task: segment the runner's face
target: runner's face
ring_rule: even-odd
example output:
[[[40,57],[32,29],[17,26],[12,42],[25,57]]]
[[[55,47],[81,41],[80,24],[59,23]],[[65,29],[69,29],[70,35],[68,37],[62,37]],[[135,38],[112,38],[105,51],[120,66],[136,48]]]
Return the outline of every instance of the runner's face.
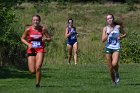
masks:
[[[32,25],[36,27],[39,26],[40,21],[38,17],[34,16],[32,19]]]
[[[112,15],[108,15],[106,18],[107,22],[109,25],[113,24],[114,21]]]
[[[72,20],[69,20],[68,24],[70,25],[68,26],[72,26],[73,24]]]

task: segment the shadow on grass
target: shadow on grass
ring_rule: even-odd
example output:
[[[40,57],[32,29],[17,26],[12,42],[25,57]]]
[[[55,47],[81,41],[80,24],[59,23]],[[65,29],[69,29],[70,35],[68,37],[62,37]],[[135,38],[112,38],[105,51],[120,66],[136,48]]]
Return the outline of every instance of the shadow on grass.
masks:
[[[129,84],[126,85],[135,86],[140,86],[140,83],[131,83]]]
[[[110,73],[107,71],[93,71],[93,73]]]
[[[30,75],[30,73],[26,71],[25,72],[16,70],[12,70],[5,68],[0,68],[0,79],[13,78],[34,78],[34,76],[32,75]]]
[[[0,79],[14,78],[29,78],[30,79],[35,78],[35,74],[30,74],[29,71],[20,71],[15,69],[13,70],[5,68],[0,68]],[[50,79],[51,76],[42,75],[42,77],[46,77],[44,78],[49,77]]]
[[[58,88],[63,87],[65,87],[61,85],[43,85],[41,86],[42,88],[47,87],[51,87],[49,88],[53,87],[51,88],[56,87],[60,87]],[[81,86],[79,85],[70,85],[72,86],[64,86],[66,87],[76,87],[74,88],[78,87],[77,88]]]
[[[59,85],[42,85],[41,87],[43,88],[44,87],[63,87]]]

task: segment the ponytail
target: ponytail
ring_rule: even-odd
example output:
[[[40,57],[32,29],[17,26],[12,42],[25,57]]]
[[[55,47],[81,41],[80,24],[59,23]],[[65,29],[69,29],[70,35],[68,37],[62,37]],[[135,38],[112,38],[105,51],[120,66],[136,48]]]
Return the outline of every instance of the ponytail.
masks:
[[[115,20],[114,23],[116,25],[120,25],[121,28],[125,27],[123,26],[123,22],[120,20]]]

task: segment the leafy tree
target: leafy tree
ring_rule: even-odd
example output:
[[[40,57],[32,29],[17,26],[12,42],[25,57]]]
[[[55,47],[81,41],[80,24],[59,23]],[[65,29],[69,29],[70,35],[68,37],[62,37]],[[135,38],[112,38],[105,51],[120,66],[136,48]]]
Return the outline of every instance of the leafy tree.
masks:
[[[0,66],[9,66],[10,64],[14,65],[18,65],[17,61],[18,62],[20,61],[18,61],[20,57],[19,53],[20,55],[21,53],[21,49],[22,49],[20,45],[20,37],[17,31],[15,31],[14,26],[15,20],[15,16],[13,8],[18,2],[20,0],[12,0],[13,1],[10,3],[7,2],[12,1],[10,0],[1,0],[0,3],[0,21],[1,19],[0,24],[1,24],[0,29],[0,35],[1,33],[0,42],[1,42],[0,47]]]

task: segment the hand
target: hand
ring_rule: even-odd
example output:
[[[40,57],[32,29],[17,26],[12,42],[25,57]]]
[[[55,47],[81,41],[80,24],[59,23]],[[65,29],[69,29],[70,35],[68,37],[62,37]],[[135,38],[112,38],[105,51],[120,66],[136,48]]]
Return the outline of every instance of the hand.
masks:
[[[110,33],[106,33],[107,37]]]
[[[32,44],[28,44],[28,48],[31,49],[32,48]]]
[[[42,38],[42,42],[45,42],[46,40],[46,38]]]
[[[78,32],[77,34],[76,34],[78,38],[79,36]]]
[[[106,34],[109,35],[110,33],[110,31],[107,31]]]
[[[119,35],[118,40],[121,40],[123,38],[120,36]]]

